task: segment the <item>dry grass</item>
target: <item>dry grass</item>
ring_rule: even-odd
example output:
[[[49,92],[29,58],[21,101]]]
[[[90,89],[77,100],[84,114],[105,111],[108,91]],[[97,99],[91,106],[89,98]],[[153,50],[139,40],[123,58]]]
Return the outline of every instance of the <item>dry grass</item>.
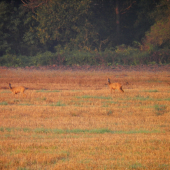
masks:
[[[48,70],[44,71],[28,71],[20,69],[0,72],[0,170],[13,169],[21,170],[44,169],[59,170],[68,169],[94,169],[98,170],[123,169],[145,169],[162,170],[170,169],[170,142],[169,138],[170,132],[170,87],[167,82],[170,82],[169,72],[137,72],[133,71],[121,72],[86,72],[52,71]],[[28,88],[25,99],[18,95],[12,96],[8,88],[7,82],[11,82],[15,86],[23,86]],[[111,95],[107,82],[107,76],[122,84],[124,89],[125,93],[115,93]]]

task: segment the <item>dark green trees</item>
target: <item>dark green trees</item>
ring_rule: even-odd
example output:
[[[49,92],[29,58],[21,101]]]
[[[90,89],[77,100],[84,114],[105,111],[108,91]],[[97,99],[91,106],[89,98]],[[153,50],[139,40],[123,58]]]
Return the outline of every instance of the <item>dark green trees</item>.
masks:
[[[27,58],[27,60],[31,60],[34,65],[38,62],[34,57],[43,53],[51,55],[48,56],[56,56],[55,52],[61,54],[65,52],[74,54],[74,50],[78,57],[81,58],[80,52],[89,52],[91,57],[91,53],[98,53],[106,51],[110,51],[110,55],[105,55],[105,58],[108,58],[109,63],[112,64],[113,60],[109,57],[113,51],[116,53],[115,58],[118,52],[124,57],[123,61],[125,61],[128,54],[124,55],[124,51],[128,51],[135,52],[147,51],[151,52],[154,47],[161,48],[169,48],[170,44],[169,27],[170,9],[170,2],[166,0],[141,0],[137,1],[133,0],[106,0],[53,0],[22,0],[18,5],[12,1],[9,3],[5,1],[0,2],[0,66],[4,63],[8,63],[10,58],[13,58],[14,63],[18,63],[15,65],[22,65],[22,58]],[[106,59],[101,59],[99,54],[100,61],[104,61]],[[117,61],[122,61],[119,56]],[[62,57],[61,61],[64,61],[64,57]],[[83,58],[80,63],[83,63]]]

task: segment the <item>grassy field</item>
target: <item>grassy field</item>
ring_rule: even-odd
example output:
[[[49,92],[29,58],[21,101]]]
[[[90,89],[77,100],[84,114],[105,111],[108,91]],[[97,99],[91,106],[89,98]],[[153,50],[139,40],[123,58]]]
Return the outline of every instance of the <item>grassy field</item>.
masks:
[[[56,170],[75,170],[79,169],[96,170],[107,170],[114,169],[141,170],[145,169],[154,170],[170,170],[170,76],[169,72],[149,72],[145,71],[141,72],[133,71],[120,72],[80,71],[70,71],[48,70],[42,71],[38,70],[10,69],[0,69],[0,169],[3,170]],[[107,84],[108,77],[114,82],[122,83],[125,93],[121,93],[117,90],[111,94]],[[19,94],[13,95],[9,89],[9,81],[13,87],[24,86],[28,88],[25,92],[26,98]]]

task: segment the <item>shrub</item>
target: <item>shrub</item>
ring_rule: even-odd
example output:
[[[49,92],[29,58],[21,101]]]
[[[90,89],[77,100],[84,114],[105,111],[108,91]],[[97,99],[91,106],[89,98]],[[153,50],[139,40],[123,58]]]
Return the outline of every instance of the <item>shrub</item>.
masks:
[[[93,53],[88,51],[84,51],[74,50],[67,54],[66,59],[66,64],[69,65],[73,65],[77,64],[82,65],[87,65],[85,64],[94,65],[95,63],[95,59]]]
[[[79,51],[81,50],[66,51],[60,50],[59,52],[53,53],[49,51],[47,51],[43,53],[39,53],[35,56],[22,56],[20,55],[18,56],[10,54],[7,54],[1,57],[0,58],[0,65],[4,65],[9,67],[12,66],[18,67],[19,66],[30,66],[35,65],[33,66],[52,65],[54,64],[59,65],[104,65],[108,66],[115,65],[129,65],[150,64],[165,64],[170,63],[170,51],[168,48],[167,50],[163,49],[157,49],[154,51],[142,51],[137,47],[132,47],[124,45],[121,45],[116,47],[116,49],[112,50],[112,49],[99,52],[97,51],[89,51],[85,50]]]
[[[19,58],[15,55],[11,54],[7,54],[3,56],[0,58],[0,65],[4,65],[8,67],[13,66],[17,67],[22,65],[22,63],[20,59],[21,58]]]
[[[116,53],[117,63],[119,64],[130,65],[147,64],[148,62],[149,52],[145,51],[141,51],[139,48],[129,47],[131,46],[120,45],[122,46],[117,46],[115,51]]]
[[[167,49],[161,49],[156,51],[155,52],[154,50],[150,56],[149,60],[150,62],[154,62],[158,64],[170,63],[170,56],[169,58],[170,54],[170,50],[169,49],[165,50]]]

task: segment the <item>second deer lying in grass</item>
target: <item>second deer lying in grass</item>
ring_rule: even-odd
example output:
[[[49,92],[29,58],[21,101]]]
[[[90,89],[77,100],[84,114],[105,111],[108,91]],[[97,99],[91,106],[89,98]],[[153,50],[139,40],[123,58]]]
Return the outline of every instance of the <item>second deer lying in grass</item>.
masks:
[[[108,79],[108,84],[110,88],[111,93],[112,93],[112,89],[115,90],[116,89],[123,93],[124,93],[123,88],[122,90],[122,85],[119,83],[111,83],[109,77]]]
[[[9,82],[9,88],[14,95],[18,93],[20,93],[24,96],[26,96],[24,93],[24,92],[26,88],[22,86],[16,87],[11,87],[11,84]]]

